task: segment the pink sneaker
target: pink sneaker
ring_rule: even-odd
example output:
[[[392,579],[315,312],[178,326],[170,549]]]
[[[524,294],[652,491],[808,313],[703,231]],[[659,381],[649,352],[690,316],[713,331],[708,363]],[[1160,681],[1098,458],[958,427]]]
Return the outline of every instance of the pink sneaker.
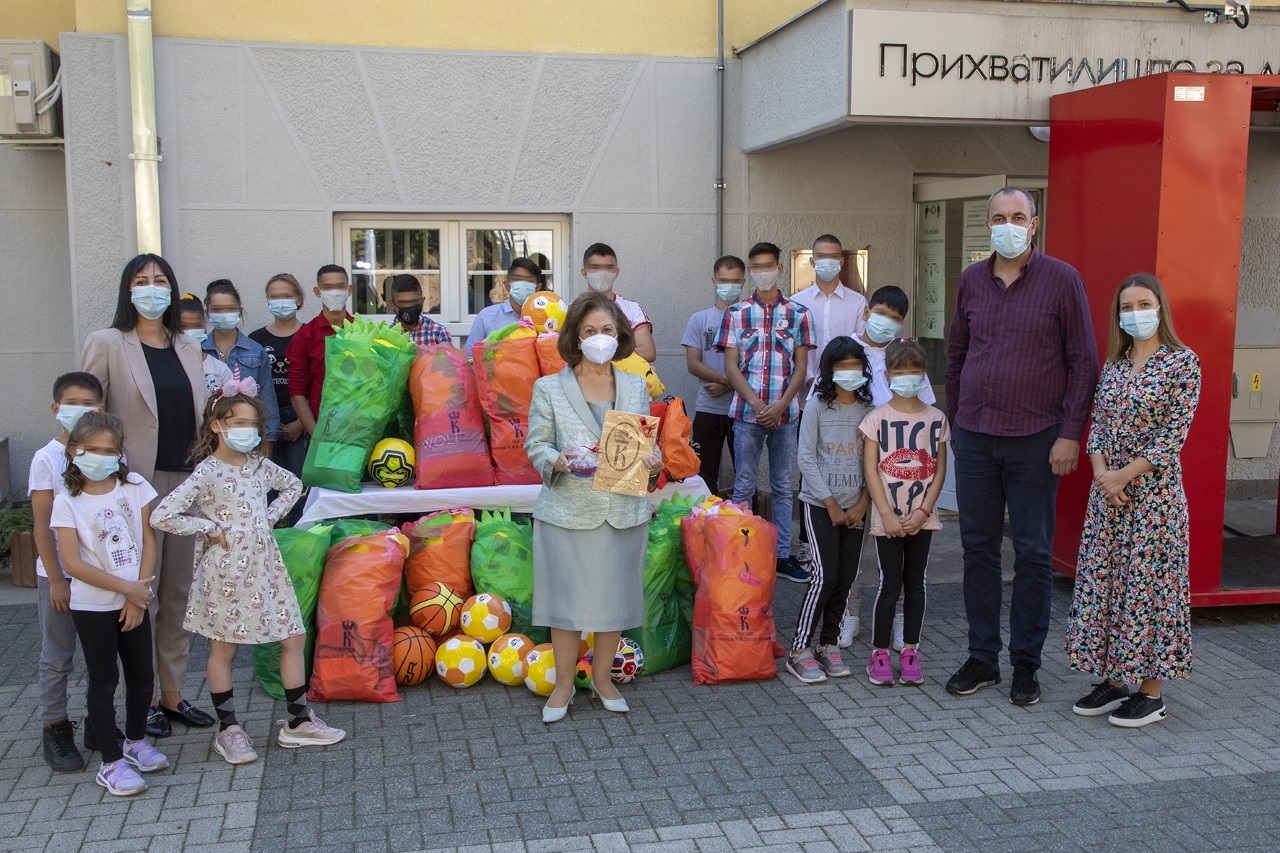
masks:
[[[894,678],[888,650],[876,649],[871,654],[867,667],[867,673],[870,683],[877,685],[893,685]]]
[[[916,685],[924,683],[920,663],[920,656],[916,649],[905,648],[900,652],[899,665],[901,683],[905,685]]]

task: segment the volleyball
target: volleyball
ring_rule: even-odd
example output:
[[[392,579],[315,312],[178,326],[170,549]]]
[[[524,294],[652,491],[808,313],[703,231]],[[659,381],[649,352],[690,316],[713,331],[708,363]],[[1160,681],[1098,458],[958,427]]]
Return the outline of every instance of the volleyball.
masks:
[[[460,626],[465,633],[485,643],[492,643],[510,627],[512,620],[512,612],[509,605],[502,597],[487,593],[479,593],[469,598],[462,607],[460,619]]]
[[[415,453],[412,445],[405,441],[395,438],[387,438],[378,442],[374,447],[368,462],[368,474],[376,482],[385,487],[394,488],[408,483],[414,475]]]
[[[436,645],[434,640],[419,628],[412,626],[404,626],[394,630],[393,659],[396,682],[402,686],[410,686],[422,683],[430,674],[434,664]]]
[[[438,675],[449,685],[456,688],[463,688],[472,686],[482,678],[486,670],[486,657],[484,648],[479,641],[469,637],[455,637],[441,644],[437,652],[436,667]]]
[[[441,637],[459,626],[463,601],[447,587],[436,582],[430,582],[415,593],[410,601],[409,616],[414,625],[431,635]]]

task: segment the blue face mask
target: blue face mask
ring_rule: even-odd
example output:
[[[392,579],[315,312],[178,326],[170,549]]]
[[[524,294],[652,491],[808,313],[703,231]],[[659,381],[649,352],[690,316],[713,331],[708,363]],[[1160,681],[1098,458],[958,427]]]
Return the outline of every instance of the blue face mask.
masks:
[[[991,227],[991,243],[994,250],[1006,259],[1013,259],[1019,257],[1027,248],[1029,237],[1029,231],[1027,227],[1010,223],[1000,223]]]
[[[894,377],[890,380],[889,385],[892,392],[900,397],[913,398],[919,395],[928,384],[924,376],[917,374],[911,374]]]
[[[189,329],[182,332],[201,345],[208,339],[208,333],[203,329]]]
[[[880,344],[887,343],[896,337],[901,327],[901,323],[895,320],[873,312],[869,316],[866,322],[865,329],[868,340]]]
[[[515,281],[510,283],[510,294],[513,301],[521,306],[536,292],[537,286],[534,282],[522,281]]]
[[[740,300],[743,288],[741,284],[717,284],[715,288],[717,297],[721,301],[727,304],[734,304]]]
[[[835,385],[846,391],[855,391],[862,387],[866,384],[866,377],[861,371],[851,370],[838,370],[833,372],[832,379]]]
[[[104,480],[118,472],[120,461],[118,456],[95,454],[81,451],[74,457],[73,462],[80,471],[89,479],[96,482]]]
[[[816,274],[823,282],[830,282],[837,278],[841,269],[841,261],[833,259],[818,259],[814,265]]]
[[[298,309],[295,299],[276,299],[274,300],[268,300],[267,304],[269,312],[278,319],[285,320],[294,316]]]
[[[69,432],[73,429],[79,420],[85,413],[96,410],[96,407],[75,405],[60,405],[55,417],[61,425]]]
[[[257,429],[253,427],[238,427],[223,430],[223,436],[227,446],[236,451],[243,453],[248,453],[257,447],[261,440]]]
[[[170,306],[172,298],[171,287],[159,285],[141,285],[131,289],[130,298],[133,305],[140,315],[147,319],[152,320],[161,318]]]
[[[225,332],[233,331],[238,325],[240,321],[240,315],[237,313],[209,313],[209,321],[215,330]]]
[[[1121,329],[1135,339],[1144,341],[1149,339],[1157,332],[1159,325],[1159,309],[1146,309],[1134,311],[1123,312],[1119,313],[1119,324]]]

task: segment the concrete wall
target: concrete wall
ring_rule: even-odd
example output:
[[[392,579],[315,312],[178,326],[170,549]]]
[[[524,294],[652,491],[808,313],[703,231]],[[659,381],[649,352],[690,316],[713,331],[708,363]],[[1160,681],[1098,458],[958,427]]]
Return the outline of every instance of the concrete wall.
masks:
[[[72,298],[69,280],[67,208],[63,152],[55,150],[19,150],[0,144],[0,246],[0,304],[7,307],[0,321],[0,436],[8,437],[14,494],[24,496],[31,454],[56,434],[59,428],[49,411],[50,394],[55,377],[76,367],[77,361],[72,330]]]

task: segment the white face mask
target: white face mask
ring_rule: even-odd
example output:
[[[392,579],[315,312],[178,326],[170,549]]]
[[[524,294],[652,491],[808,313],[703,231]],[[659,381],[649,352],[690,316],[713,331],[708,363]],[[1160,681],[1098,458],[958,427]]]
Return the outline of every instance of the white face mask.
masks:
[[[267,302],[269,312],[278,319],[285,320],[294,316],[298,309],[295,299],[274,299]]]
[[[534,282],[530,282],[521,280],[518,280],[510,283],[510,294],[512,300],[522,306],[536,290],[537,286]]]
[[[994,250],[1006,259],[1013,259],[1018,257],[1026,250],[1029,239],[1029,228],[1012,223],[1002,223],[991,226],[991,243]]]
[[[619,273],[611,270],[594,270],[586,272],[586,279],[590,289],[599,292],[608,292],[612,291],[613,287]]]
[[[584,356],[590,361],[596,364],[605,364],[611,361],[617,349],[618,343],[616,338],[605,334],[595,334],[581,341],[581,348]]]
[[[749,273],[750,284],[753,290],[763,290],[768,291],[773,289],[777,282],[779,276],[779,272],[776,268],[766,272],[759,272],[753,271]]]
[[[83,415],[88,412],[95,411],[97,407],[65,404],[60,404],[55,417],[62,426],[69,432],[73,429]]]
[[[330,290],[320,290],[321,299],[324,306],[327,310],[336,311],[345,309],[348,297],[348,290],[340,290],[330,289]]]

